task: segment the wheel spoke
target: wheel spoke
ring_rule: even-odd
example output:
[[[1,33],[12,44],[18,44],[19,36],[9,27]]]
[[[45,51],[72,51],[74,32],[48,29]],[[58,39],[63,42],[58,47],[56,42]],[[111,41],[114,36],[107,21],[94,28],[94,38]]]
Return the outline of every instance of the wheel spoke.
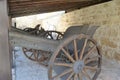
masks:
[[[53,38],[52,33],[50,32],[48,32],[48,37],[49,35],[52,40]]]
[[[78,76],[79,76],[79,80],[82,80],[82,73],[79,73]]]
[[[39,50],[37,54],[37,58],[39,61],[40,52],[39,54]]]
[[[71,72],[72,72],[73,69],[71,68],[69,69],[64,71],[60,74],[55,76],[54,78],[53,76],[53,80],[56,80],[61,77]]]
[[[37,59],[37,51],[36,50],[33,52],[35,60],[37,61],[38,57]]]
[[[85,48],[87,44],[88,39],[86,38],[82,49],[80,55],[80,60],[82,60],[84,51],[85,51]]]
[[[50,38],[54,40],[52,32],[50,32],[51,36],[52,37]]]
[[[56,40],[59,40],[59,35],[58,33]]]
[[[93,46],[92,49],[91,49],[88,51],[83,59],[84,60],[91,54],[94,49],[96,49],[96,46]]]
[[[82,71],[82,73],[90,80],[92,80],[90,76],[88,74],[84,68]]]
[[[77,74],[74,75],[74,80],[77,80],[78,76],[77,78]]]
[[[96,56],[85,61],[85,64],[87,64],[93,61],[97,61],[97,59],[101,56],[97,55],[99,56]]]
[[[70,60],[73,62],[75,62],[75,61],[70,55],[63,47],[62,50],[69,59]]]
[[[74,74],[73,72],[68,76],[67,80],[70,80],[71,78]]]
[[[30,49],[27,51],[32,52],[34,51],[34,49]]]
[[[52,71],[53,73],[51,65],[49,70],[48,74],[49,72],[48,78],[49,76],[49,80],[54,80],[52,76]]]
[[[83,67],[86,69],[88,69],[94,71],[98,70],[100,68],[88,66]]]
[[[61,63],[57,62],[59,63],[54,63],[54,65],[59,66],[71,67],[73,67],[73,65],[71,64],[65,63]]]
[[[33,55],[33,52],[29,57],[30,59]]]
[[[78,56],[77,45],[76,40],[74,40],[74,49],[75,59],[78,60]]]
[[[26,52],[28,50],[25,48],[23,48],[23,51]]]

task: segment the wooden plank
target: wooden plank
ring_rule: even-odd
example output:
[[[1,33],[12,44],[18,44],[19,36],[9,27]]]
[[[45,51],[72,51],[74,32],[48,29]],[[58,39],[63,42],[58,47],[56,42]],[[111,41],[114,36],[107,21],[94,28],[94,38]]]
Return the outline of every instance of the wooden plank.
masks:
[[[81,2],[85,1],[83,2],[90,1],[94,1],[92,0],[9,0],[9,2],[24,2],[33,1],[46,2],[46,3],[51,2]]]
[[[12,80],[11,75],[11,69],[10,60],[11,62],[10,58],[11,60],[10,56],[11,54],[10,55],[9,50],[8,35],[8,31],[9,23],[9,19],[7,15],[8,15],[7,12],[7,4],[6,6],[7,1],[6,3],[7,0],[0,0],[0,80]]]
[[[69,0],[68,2],[66,1],[67,2],[60,1],[62,0],[52,2],[51,0],[50,0],[51,2],[37,1],[30,1],[24,2],[20,1],[22,2],[11,3],[9,2],[10,11],[11,10],[19,9],[18,10],[21,8],[25,8],[32,7],[30,8],[34,7],[38,7],[36,6],[41,7],[43,7],[40,9],[44,9],[45,5],[47,8],[47,6],[51,8],[55,8],[50,5],[59,5],[60,5],[64,7],[66,4],[66,6],[69,5],[67,6],[72,5],[70,6],[75,5],[79,4],[81,5],[87,2],[84,1],[78,2]],[[86,1],[88,2],[90,1]],[[80,4],[80,3],[81,3],[82,4]],[[60,6],[58,6],[58,7],[59,7]]]
[[[99,0],[93,1],[95,0],[83,2],[82,1],[80,2],[61,2],[63,1],[57,2],[50,2],[46,3],[48,2],[45,3],[44,1],[42,2],[39,0],[40,1],[36,0],[35,1],[31,1],[30,3],[30,1],[24,2],[9,3],[9,15],[13,17],[16,17],[30,15],[44,13],[48,12],[59,11],[66,10],[64,11],[68,12],[78,9],[88,6],[94,5],[100,3],[106,2],[108,1],[112,1],[110,0],[103,0],[97,1]]]
[[[47,5],[43,4],[39,4],[29,5],[23,6],[25,5],[17,6],[12,6],[10,11],[12,12],[16,11],[29,10],[33,10],[34,7],[34,9],[37,8],[40,10],[42,10],[53,9],[54,11],[54,8],[59,8],[57,9],[61,8],[66,9],[68,7],[72,7],[82,5],[81,3],[63,3],[59,4],[45,4]]]
[[[54,5],[58,4],[67,3],[67,4],[71,3],[75,4],[73,3],[83,3],[83,5],[87,3],[92,3],[90,4],[95,3],[99,3],[109,1],[111,0],[102,0],[98,1],[98,0],[93,1],[95,0],[85,1],[80,1],[78,2],[73,0],[65,1],[60,1],[62,0],[57,1],[53,1],[53,2],[50,0],[48,1],[50,2],[40,1],[29,1],[21,2],[23,1],[19,2],[19,1],[14,3],[10,2],[9,1],[9,5],[11,8],[24,6],[31,5],[40,4],[45,5],[54,4]]]
[[[12,17],[17,17],[17,16],[24,16],[29,14],[29,15],[36,14],[36,13],[39,14],[39,13],[53,12],[53,11],[62,11],[62,10],[70,9],[70,8],[77,8],[80,4],[77,5],[72,5],[73,6],[67,4],[67,5],[63,5],[63,6],[59,4],[59,5],[52,5],[47,7],[41,8],[40,7],[33,7],[33,8],[23,8],[19,10],[16,10],[16,11],[10,11],[10,14]],[[53,8],[51,8],[52,6]],[[65,6],[63,7],[63,6]],[[59,6],[59,7],[58,7]]]

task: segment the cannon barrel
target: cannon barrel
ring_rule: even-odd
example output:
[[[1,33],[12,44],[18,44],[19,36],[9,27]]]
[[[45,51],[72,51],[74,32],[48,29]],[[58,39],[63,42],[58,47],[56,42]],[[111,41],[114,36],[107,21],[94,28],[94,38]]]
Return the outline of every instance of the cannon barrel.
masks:
[[[80,26],[73,26],[68,28],[64,34],[63,39],[59,40],[52,40],[41,37],[36,36],[28,34],[28,33],[23,31],[20,29],[15,28],[11,28],[10,32],[9,30],[9,35],[10,43],[14,46],[26,47],[27,48],[38,49],[38,50],[40,49],[46,51],[50,51],[54,52],[54,51],[57,47],[61,43],[67,38],[72,36],[76,34],[86,34],[90,36],[91,37],[92,37],[94,33],[98,27],[99,26],[93,26],[84,25]]]
[[[31,35],[26,32],[23,31],[19,29],[14,28],[11,28],[10,32],[9,30],[9,37],[11,45],[14,46],[26,47],[27,48],[38,49],[39,50],[40,49],[46,51],[52,51],[53,52],[60,43],[60,41],[46,39],[41,37],[36,37],[38,36]]]

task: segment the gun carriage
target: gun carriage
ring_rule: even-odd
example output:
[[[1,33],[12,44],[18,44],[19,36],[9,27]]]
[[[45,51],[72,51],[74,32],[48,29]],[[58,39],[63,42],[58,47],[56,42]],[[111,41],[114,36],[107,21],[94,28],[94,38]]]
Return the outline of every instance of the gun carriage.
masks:
[[[14,28],[11,28],[9,35],[10,35],[10,40],[12,45],[15,46],[19,46],[23,47],[23,51],[26,57],[30,59],[30,60],[37,61],[42,64],[46,66],[48,66],[48,76],[49,80],[96,80],[100,72],[101,68],[101,60],[102,58],[101,53],[99,47],[97,43],[93,38],[93,35],[96,30],[99,27],[95,26],[91,26],[85,25],[69,27],[64,33],[63,35],[62,33],[55,31],[46,31],[43,29],[38,29],[39,24],[37,27],[32,29],[28,28],[22,30]]]

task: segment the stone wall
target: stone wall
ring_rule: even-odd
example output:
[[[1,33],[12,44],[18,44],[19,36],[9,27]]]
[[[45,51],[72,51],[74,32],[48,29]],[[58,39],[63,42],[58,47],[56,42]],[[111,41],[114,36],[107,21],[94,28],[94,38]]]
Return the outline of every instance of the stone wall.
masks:
[[[100,26],[97,30],[94,35],[94,37],[100,45],[102,50],[102,54],[108,58],[118,60],[120,60],[120,0],[115,0],[105,3],[103,3],[101,4],[88,7],[78,10],[74,11],[64,14],[59,25],[57,29],[60,31],[65,31],[69,26],[76,25],[80,25],[84,24],[95,25]]]

